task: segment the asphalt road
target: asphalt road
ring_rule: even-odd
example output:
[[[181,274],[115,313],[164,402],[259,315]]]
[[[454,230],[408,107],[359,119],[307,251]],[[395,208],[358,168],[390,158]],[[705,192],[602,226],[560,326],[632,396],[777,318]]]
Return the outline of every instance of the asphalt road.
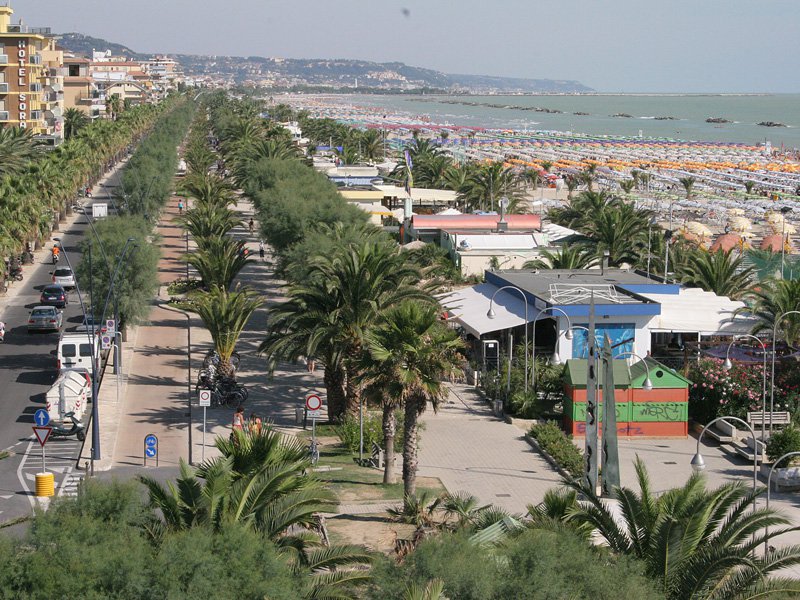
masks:
[[[34,502],[33,492],[35,473],[41,471],[41,448],[33,438],[33,416],[36,410],[45,407],[45,395],[57,376],[56,347],[59,333],[27,333],[27,316],[32,307],[39,304],[39,298],[42,287],[50,283],[53,265],[39,258],[37,263],[23,266],[24,281],[14,282],[13,286],[22,288],[14,299],[0,299],[0,318],[6,325],[5,343],[0,344],[0,451],[9,450],[12,456],[0,459],[0,522],[30,513]],[[54,472],[56,480],[56,493],[74,491],[76,481],[82,474],[75,471],[75,461],[79,455],[81,444],[73,438],[51,440],[46,444],[47,470]],[[80,262],[78,244],[83,236],[91,233],[86,217],[79,215],[74,224],[55,233],[61,240],[74,270]],[[64,330],[71,330],[82,322],[82,314],[77,293],[73,290],[69,295],[69,304],[64,310]],[[113,193],[111,186],[115,185],[121,168],[107,180],[108,188],[95,186],[94,197],[84,203],[105,202],[105,189]],[[67,262],[63,255],[58,266],[66,266]]]

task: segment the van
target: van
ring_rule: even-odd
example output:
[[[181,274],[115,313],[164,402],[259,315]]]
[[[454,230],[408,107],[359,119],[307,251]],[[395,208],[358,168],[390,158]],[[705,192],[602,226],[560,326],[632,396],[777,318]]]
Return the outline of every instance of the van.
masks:
[[[57,367],[59,371],[82,371],[88,373],[92,372],[92,344],[87,333],[64,333],[59,341],[57,351]],[[99,355],[99,345],[95,344],[97,349]]]

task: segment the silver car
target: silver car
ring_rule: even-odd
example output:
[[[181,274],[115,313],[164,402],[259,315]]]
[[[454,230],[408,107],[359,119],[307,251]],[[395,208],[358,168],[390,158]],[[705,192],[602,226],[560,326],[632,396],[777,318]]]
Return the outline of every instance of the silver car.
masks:
[[[29,316],[27,327],[29,333],[36,331],[57,331],[62,327],[63,316],[62,312],[51,306],[35,306],[32,310]]]
[[[74,275],[72,271],[69,267],[57,267],[53,273],[52,279],[52,283],[61,286],[66,289],[74,289],[76,286]]]

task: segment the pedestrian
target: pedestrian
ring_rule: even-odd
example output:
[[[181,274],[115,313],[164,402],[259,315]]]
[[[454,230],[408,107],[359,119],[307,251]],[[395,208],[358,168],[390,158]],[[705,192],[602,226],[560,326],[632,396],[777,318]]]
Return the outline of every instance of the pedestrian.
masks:
[[[261,260],[264,261],[265,257],[265,248],[263,240],[262,239],[259,243],[259,255]]]
[[[85,190],[85,197],[91,198],[92,196],[91,190],[90,187],[87,186]]]
[[[252,235],[254,232],[254,221],[252,217],[251,217],[248,224],[250,234]]]
[[[182,214],[184,208],[184,204],[182,199],[179,199],[178,205],[179,213],[180,214]]]
[[[252,434],[260,435],[262,430],[262,419],[255,413],[251,413],[249,419],[249,432]]]
[[[235,439],[235,431],[244,432],[246,424],[245,422],[244,409],[243,405],[239,405],[236,410],[233,416],[232,427],[232,439]]]

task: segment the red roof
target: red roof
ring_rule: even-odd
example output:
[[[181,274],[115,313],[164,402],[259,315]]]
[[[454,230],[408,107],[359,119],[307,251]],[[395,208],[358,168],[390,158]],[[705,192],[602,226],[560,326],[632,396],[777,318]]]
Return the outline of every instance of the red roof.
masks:
[[[497,215],[485,215],[463,214],[461,215],[413,215],[411,221],[411,227],[417,230],[424,229],[490,230],[496,228],[501,216]],[[540,230],[541,222],[539,215],[521,214],[510,214],[505,217],[509,230]]]

